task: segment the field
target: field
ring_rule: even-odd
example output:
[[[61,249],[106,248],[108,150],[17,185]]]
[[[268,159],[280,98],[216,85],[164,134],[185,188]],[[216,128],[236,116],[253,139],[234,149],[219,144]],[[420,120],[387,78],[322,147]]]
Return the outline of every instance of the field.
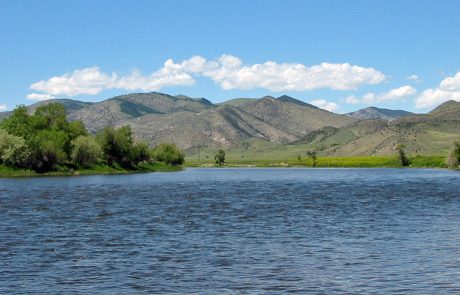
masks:
[[[226,167],[313,167],[313,161],[305,155],[305,150],[298,146],[281,146],[276,149],[271,148],[264,152],[263,150],[242,152],[241,150],[232,150],[226,151]],[[402,167],[396,155],[386,156],[353,156],[345,157],[323,156],[319,153],[315,167]],[[446,156],[439,155],[409,156],[410,163],[409,167],[420,168],[445,168]],[[186,156],[185,161],[185,166],[190,167],[204,167],[215,166],[214,157],[216,150],[209,149],[201,151],[197,154]]]

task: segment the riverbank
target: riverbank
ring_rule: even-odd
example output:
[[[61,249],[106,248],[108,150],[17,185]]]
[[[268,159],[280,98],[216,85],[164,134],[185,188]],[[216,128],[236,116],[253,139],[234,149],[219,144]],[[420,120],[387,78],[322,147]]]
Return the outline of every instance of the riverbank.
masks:
[[[245,158],[237,159],[230,159],[226,161],[225,166],[228,167],[304,167],[343,168],[397,168],[402,167],[401,164],[396,156],[355,156],[351,157],[318,157],[315,166],[312,160],[308,158],[277,160],[263,159],[249,159]],[[446,168],[446,156],[421,156],[409,157],[410,164],[409,164],[408,168]],[[215,163],[209,159],[207,159],[200,161],[186,159],[185,167],[216,167]]]
[[[174,166],[161,163],[157,163],[151,164],[147,163],[137,164],[135,168],[131,169],[127,169],[117,166],[99,165],[95,165],[87,169],[79,169],[77,170],[66,167],[59,167],[56,171],[52,171],[43,173],[39,173],[33,170],[27,169],[18,169],[0,165],[0,178],[9,178],[32,177],[55,176],[69,176],[92,175],[101,175],[124,174],[158,172],[176,172],[184,169],[180,166]]]

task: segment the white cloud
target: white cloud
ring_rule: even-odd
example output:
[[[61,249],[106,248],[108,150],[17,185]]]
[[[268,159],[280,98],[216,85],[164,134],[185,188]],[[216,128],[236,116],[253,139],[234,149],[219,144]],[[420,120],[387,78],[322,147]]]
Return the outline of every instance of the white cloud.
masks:
[[[31,93],[26,96],[27,99],[32,100],[42,101],[52,99],[56,98],[53,95],[47,94]]]
[[[8,109],[6,108],[8,108],[6,104],[0,104],[0,111],[4,111]]]
[[[155,91],[168,86],[189,86],[195,84],[195,77],[200,76],[208,77],[217,83],[223,90],[238,89],[249,89],[260,88],[275,91],[302,91],[323,88],[338,90],[352,90],[367,84],[377,84],[385,81],[385,75],[375,69],[362,67],[345,63],[341,64],[323,63],[309,67],[302,64],[288,63],[279,64],[273,61],[245,66],[239,58],[231,55],[222,55],[218,60],[208,61],[199,55],[176,64],[172,59],[168,59],[160,69],[148,75],[144,75],[136,69],[126,75],[103,72],[97,67],[81,69],[32,84],[30,89],[53,95],[60,95],[73,96],[81,94],[95,95],[107,89]]]
[[[350,104],[356,104],[360,103],[371,104],[392,101],[397,101],[415,95],[417,91],[415,88],[409,85],[405,85],[398,88],[394,88],[387,92],[379,94],[377,94],[370,92],[366,94],[359,98],[353,95],[346,97],[345,101]]]
[[[309,67],[302,64],[286,63],[279,64],[272,61],[268,61],[264,63],[245,66],[242,65],[242,61],[236,57],[228,55],[223,55],[220,59],[211,66],[203,75],[209,77],[221,86],[224,90],[237,89],[246,89],[261,88],[276,92],[283,91],[302,91],[323,88],[327,88],[337,90],[348,90],[357,89],[359,86],[367,84],[377,84],[385,81],[385,75],[372,68],[366,68],[346,63],[340,64],[323,63]]]
[[[455,76],[446,78],[442,80],[439,86],[435,88],[430,88],[424,91],[420,96],[416,98],[415,103],[416,108],[429,108],[440,104],[449,100],[460,101],[460,72],[457,72]]]
[[[420,83],[421,81],[421,80],[418,75],[412,74],[414,75],[411,75],[407,77],[406,76],[406,80],[408,80],[412,81],[416,83]]]
[[[322,109],[324,109],[331,112],[335,112],[339,107],[336,103],[327,101],[323,99],[317,99],[319,100],[314,100],[310,102],[311,104],[316,106]]]

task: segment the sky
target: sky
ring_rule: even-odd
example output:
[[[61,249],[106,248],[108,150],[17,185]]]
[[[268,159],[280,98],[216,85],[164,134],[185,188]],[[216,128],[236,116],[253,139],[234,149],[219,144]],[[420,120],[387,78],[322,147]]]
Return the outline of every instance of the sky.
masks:
[[[204,0],[176,1],[86,1],[82,0],[50,1],[0,0],[0,111],[11,110],[16,106],[53,98],[70,98],[85,101],[100,101],[117,95],[138,92],[160,92],[173,95],[182,94],[192,97],[204,97],[215,103],[234,98],[288,95],[328,110],[344,113],[370,106],[407,110],[420,113],[427,112],[447,100],[460,100],[460,1],[454,0],[425,1],[421,0],[349,1],[298,1],[294,0],[276,1],[208,1]]]

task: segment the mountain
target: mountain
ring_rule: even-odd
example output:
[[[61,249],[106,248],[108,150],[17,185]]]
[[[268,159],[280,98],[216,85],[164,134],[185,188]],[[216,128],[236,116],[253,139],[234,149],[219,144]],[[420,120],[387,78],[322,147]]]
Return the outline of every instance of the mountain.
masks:
[[[230,99],[230,100],[219,103],[216,105],[226,105],[238,107],[246,103],[255,101],[258,99],[256,98],[236,98],[234,99]]]
[[[357,120],[347,116],[332,113],[288,96],[283,96],[276,98],[269,96],[253,101],[238,106],[243,110],[259,118],[265,122],[281,130],[298,135],[299,137],[325,126],[341,127],[355,122]]]
[[[381,119],[389,121],[392,121],[399,118],[407,116],[413,115],[413,113],[402,110],[394,110],[382,108],[373,107],[369,107],[367,108],[361,109],[357,111],[346,114],[348,116],[358,119],[362,120],[365,119]]]
[[[369,132],[360,136],[356,136],[353,138],[339,138],[337,134],[345,133],[348,129],[353,128],[353,125],[347,126],[332,134],[320,139],[316,144],[322,147],[325,154],[330,155],[350,156],[355,155],[389,155],[395,153],[395,148],[397,144],[404,144],[408,153],[414,155],[420,154],[431,155],[447,154],[452,147],[452,142],[460,140],[460,102],[449,101],[442,104],[427,114],[415,114],[395,119],[385,125],[383,124],[373,132]],[[368,127],[372,124],[376,125],[376,120],[364,120],[357,123]]]
[[[108,125],[120,125],[122,122],[149,114],[165,114],[179,112],[192,112],[196,113],[216,107],[212,103],[205,99],[193,99],[182,95],[178,96],[173,96],[165,94],[152,92],[153,93],[139,93],[117,96],[74,112],[69,115],[69,120],[81,120],[87,127],[88,131],[95,132]]]
[[[173,142],[185,150],[203,146],[206,147],[223,147],[228,148],[236,146],[244,140],[251,138],[256,138],[275,143],[287,143],[295,141],[298,137],[296,135],[276,128],[247,112],[239,108],[231,106],[221,106],[216,108],[207,110],[199,113],[187,112],[180,112],[168,114],[150,114],[124,122],[130,125],[137,137],[144,139],[153,145],[163,142]]]
[[[447,120],[445,119],[456,120],[460,120],[460,102],[454,101],[451,100],[444,103],[439,106],[430,112],[429,112],[428,116],[432,118],[437,118]]]

